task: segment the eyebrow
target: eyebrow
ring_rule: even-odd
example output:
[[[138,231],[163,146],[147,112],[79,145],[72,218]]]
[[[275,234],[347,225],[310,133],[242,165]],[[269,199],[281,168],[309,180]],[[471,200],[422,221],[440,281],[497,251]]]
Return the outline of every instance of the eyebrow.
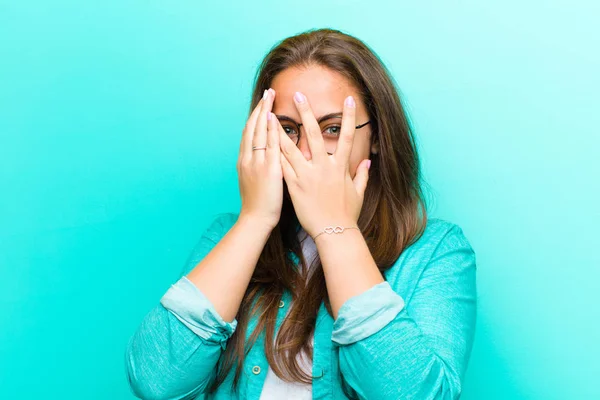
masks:
[[[342,118],[343,114],[342,112],[334,112],[336,113],[331,113],[324,115],[317,119],[317,122],[320,123],[325,120],[332,118],[338,117]],[[276,115],[276,117],[280,120],[288,121],[293,122],[297,124],[300,124],[290,117],[285,115]]]

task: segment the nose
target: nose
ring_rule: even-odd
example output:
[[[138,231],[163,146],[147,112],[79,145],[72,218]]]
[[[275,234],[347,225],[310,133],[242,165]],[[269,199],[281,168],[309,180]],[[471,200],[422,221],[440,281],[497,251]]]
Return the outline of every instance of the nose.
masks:
[[[302,153],[307,161],[310,161],[312,158],[312,154],[311,154],[308,142],[306,135],[301,135],[301,136],[297,144],[297,145],[299,149]]]

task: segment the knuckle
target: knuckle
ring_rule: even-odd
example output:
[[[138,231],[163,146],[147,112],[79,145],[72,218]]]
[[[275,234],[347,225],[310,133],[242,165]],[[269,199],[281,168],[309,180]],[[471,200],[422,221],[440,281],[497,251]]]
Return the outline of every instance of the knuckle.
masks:
[[[345,144],[352,144],[354,138],[353,137],[351,134],[346,134],[348,135],[342,135],[341,139],[343,140]]]
[[[250,167],[251,163],[251,159],[250,159],[247,157],[243,157],[240,161],[240,168],[242,169],[246,169]]]
[[[309,111],[310,109],[310,105],[306,101],[302,103],[297,103],[298,109],[304,112]]]
[[[308,129],[309,135],[313,137],[313,138],[317,138],[322,136],[322,133],[320,128],[318,125]]]

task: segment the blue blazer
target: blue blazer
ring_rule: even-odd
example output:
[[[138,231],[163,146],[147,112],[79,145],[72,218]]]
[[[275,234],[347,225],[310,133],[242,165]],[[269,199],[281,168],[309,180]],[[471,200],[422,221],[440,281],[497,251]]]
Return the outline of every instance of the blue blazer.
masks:
[[[429,218],[423,237],[405,249],[392,267],[384,272],[385,281],[348,300],[340,307],[337,319],[333,320],[322,303],[318,313],[314,335],[312,399],[347,399],[342,390],[342,379],[354,390],[358,398],[371,400],[400,399],[459,399],[474,338],[476,319],[476,263],[474,251],[459,225],[435,218]],[[207,298],[185,275],[203,259],[236,222],[238,213],[217,214],[191,253],[180,279],[170,286],[160,301],[145,317],[129,341],[125,353],[126,374],[131,390],[136,396],[146,399],[205,399],[204,392],[216,376],[216,365],[237,325],[235,318],[231,323],[224,321]],[[234,369],[214,394],[206,395],[206,399],[259,399],[268,368],[264,350],[264,331],[245,359],[239,393],[229,392]],[[282,299],[276,323],[276,334],[291,302],[291,295],[287,290]],[[255,316],[249,323],[246,340],[258,322]]]

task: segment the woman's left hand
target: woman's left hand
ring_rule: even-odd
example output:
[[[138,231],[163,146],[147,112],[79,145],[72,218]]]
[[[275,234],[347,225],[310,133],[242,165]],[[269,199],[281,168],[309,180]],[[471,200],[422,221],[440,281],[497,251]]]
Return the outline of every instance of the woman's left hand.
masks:
[[[361,209],[368,180],[368,166],[371,160],[365,159],[359,164],[353,180],[349,168],[349,160],[355,133],[355,118],[356,105],[352,96],[346,98],[343,111],[341,132],[334,155],[330,155],[326,152],[321,130],[306,97],[302,95],[303,101],[299,102],[296,94],[294,101],[301,117],[313,160],[307,161],[300,150],[288,136],[280,125],[280,145],[282,154],[281,161],[283,174],[299,221],[306,232],[313,237],[327,226],[340,226],[345,227],[356,226]]]

